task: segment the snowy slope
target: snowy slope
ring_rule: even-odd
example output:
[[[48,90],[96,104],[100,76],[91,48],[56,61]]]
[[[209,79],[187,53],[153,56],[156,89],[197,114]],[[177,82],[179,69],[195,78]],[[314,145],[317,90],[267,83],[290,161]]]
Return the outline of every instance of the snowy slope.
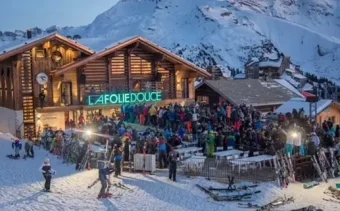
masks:
[[[236,68],[243,70],[246,62],[253,57],[261,58],[280,59],[280,53],[290,56],[293,63],[301,66],[302,70],[332,79],[340,82],[340,5],[339,0],[194,0],[122,0],[107,11],[101,14],[89,25],[81,27],[71,27],[60,29],[54,26],[49,28],[48,32],[58,30],[65,35],[71,35],[80,34],[83,38],[80,42],[98,51],[110,43],[134,35],[141,35],[203,67],[214,64],[218,64],[228,68]],[[3,35],[2,40],[12,40]]]
[[[245,210],[238,207],[237,202],[214,202],[207,199],[207,195],[194,186],[198,183],[205,186],[226,187],[224,185],[198,178],[191,179],[179,175],[177,183],[169,182],[165,172],[160,172],[155,175],[148,175],[124,173],[121,182],[134,190],[134,192],[129,192],[119,189],[111,188],[112,193],[116,196],[120,195],[120,198],[107,200],[96,200],[100,187],[99,183],[90,189],[86,188],[99,176],[96,170],[79,172],[75,172],[74,166],[69,166],[54,157],[49,156],[52,166],[57,172],[52,181],[52,189],[55,193],[47,193],[41,192],[43,181],[42,175],[38,170],[46,155],[46,151],[41,149],[35,148],[36,157],[34,159],[20,160],[11,160],[3,156],[12,152],[10,138],[2,134],[0,138],[0,167],[1,171],[0,184],[0,210],[8,211],[43,210],[53,211],[56,210],[71,211],[75,210],[92,211],[100,210],[149,211],[168,210],[189,211],[205,211],[209,210],[220,211],[230,210],[237,211]],[[282,190],[272,183],[259,184],[258,190],[263,191],[255,197],[253,203],[264,204],[282,195],[294,196],[296,200],[294,204],[289,204],[276,210],[288,210],[313,204],[327,211],[335,211],[339,206],[335,203],[326,203],[322,200],[323,192],[329,185],[333,185],[340,180],[331,180],[326,184],[322,184],[309,190],[303,189],[302,184],[291,184],[287,190]]]

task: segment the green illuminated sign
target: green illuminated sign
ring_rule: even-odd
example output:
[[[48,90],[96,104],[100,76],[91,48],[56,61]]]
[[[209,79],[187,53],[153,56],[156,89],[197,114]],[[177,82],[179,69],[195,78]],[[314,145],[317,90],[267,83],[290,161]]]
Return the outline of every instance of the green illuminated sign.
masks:
[[[154,91],[152,92],[141,92],[121,93],[113,94],[93,95],[89,95],[88,98],[88,105],[99,105],[118,104],[134,103],[143,102],[153,102],[160,101],[161,99],[161,92],[159,91]]]

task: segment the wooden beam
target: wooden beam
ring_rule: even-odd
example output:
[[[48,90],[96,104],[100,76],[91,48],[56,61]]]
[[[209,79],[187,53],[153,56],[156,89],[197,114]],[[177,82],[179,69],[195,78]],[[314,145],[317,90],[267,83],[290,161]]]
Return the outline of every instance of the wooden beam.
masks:
[[[1,89],[2,95],[2,104],[5,108],[7,106],[4,106],[6,101],[5,96],[6,92],[5,94],[5,79],[6,75],[5,72],[4,67],[2,64],[0,67],[1,83],[2,91]]]
[[[135,42],[135,43],[131,45],[127,48],[128,50],[128,55],[131,55],[135,49],[137,49],[139,46],[139,42]]]
[[[107,70],[108,84],[110,92],[111,90],[112,81],[111,83],[112,74],[112,66],[111,68],[112,57],[108,56],[107,57]]]
[[[21,68],[22,62],[21,64],[22,54],[19,54],[16,58],[16,60],[13,60],[12,64],[13,68],[13,72],[14,94],[14,99],[15,107],[14,105],[15,110],[22,110],[22,93],[21,86],[22,88],[21,77]]]
[[[11,84],[12,86],[11,77],[12,73],[11,68],[7,67],[6,68],[6,77],[7,93],[7,100],[6,98],[7,103],[7,107],[11,109],[13,109],[12,100],[13,95],[12,97]]]
[[[126,78],[127,82],[127,87],[130,92],[131,86],[132,88],[131,79],[131,54],[129,54],[129,50],[127,50],[126,55],[126,59],[125,66],[127,67],[125,67],[127,71],[126,75],[128,76]]]
[[[165,60],[165,55],[161,54],[155,54],[154,59],[154,60],[157,64]]]

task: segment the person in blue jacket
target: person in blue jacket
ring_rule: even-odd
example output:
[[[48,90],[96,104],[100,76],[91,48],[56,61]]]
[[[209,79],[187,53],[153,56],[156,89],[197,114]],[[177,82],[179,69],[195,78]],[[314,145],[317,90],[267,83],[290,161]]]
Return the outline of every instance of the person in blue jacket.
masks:
[[[15,154],[14,158],[18,158],[20,157],[20,153],[19,155],[21,148],[22,150],[22,144],[20,140],[19,139],[15,139],[15,140],[12,144],[12,149],[14,149],[15,153]]]
[[[159,139],[156,140],[156,144],[158,145],[159,161],[159,167],[160,169],[167,168],[167,144],[165,138],[162,136],[160,136]]]
[[[171,136],[172,136],[172,132],[170,128],[167,128],[164,132],[164,136],[166,141],[169,141]]]
[[[114,150],[114,155],[115,171],[115,177],[119,177],[117,176],[121,175],[121,165],[122,155],[123,149],[117,145],[115,145]]]

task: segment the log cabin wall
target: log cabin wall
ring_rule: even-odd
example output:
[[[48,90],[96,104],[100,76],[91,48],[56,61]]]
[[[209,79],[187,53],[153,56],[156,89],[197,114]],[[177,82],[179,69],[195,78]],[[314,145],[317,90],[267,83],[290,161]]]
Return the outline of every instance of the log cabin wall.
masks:
[[[110,85],[111,85],[110,89],[111,91],[118,90],[124,91],[128,89],[128,80],[127,76],[128,68],[128,60],[127,55],[125,50],[120,50],[115,53],[112,57],[110,61],[112,65],[108,65],[111,67],[110,73],[111,71],[110,81]]]
[[[77,88],[78,90],[77,78],[75,74],[75,71],[71,71],[65,74],[65,77],[63,81],[58,77],[54,78],[50,77],[48,83],[44,85],[40,85],[35,81],[36,75],[42,72],[46,73],[48,76],[50,73],[50,71],[67,64],[72,62],[80,56],[80,52],[73,50],[73,49],[61,44],[56,41],[48,41],[40,46],[34,47],[31,52],[32,52],[32,64],[34,81],[33,85],[35,102],[37,107],[39,102],[39,95],[42,90],[45,94],[45,106],[56,106],[60,105],[60,94],[61,96],[60,83],[65,81],[72,82],[72,93],[74,96],[73,91],[77,91],[74,97],[73,95],[74,103],[78,103]],[[60,52],[61,56],[60,61],[56,62],[52,60],[54,52]]]
[[[13,67],[11,61],[6,61],[8,62],[0,63],[0,106],[11,109],[15,110],[15,105],[14,88],[14,84]]]

